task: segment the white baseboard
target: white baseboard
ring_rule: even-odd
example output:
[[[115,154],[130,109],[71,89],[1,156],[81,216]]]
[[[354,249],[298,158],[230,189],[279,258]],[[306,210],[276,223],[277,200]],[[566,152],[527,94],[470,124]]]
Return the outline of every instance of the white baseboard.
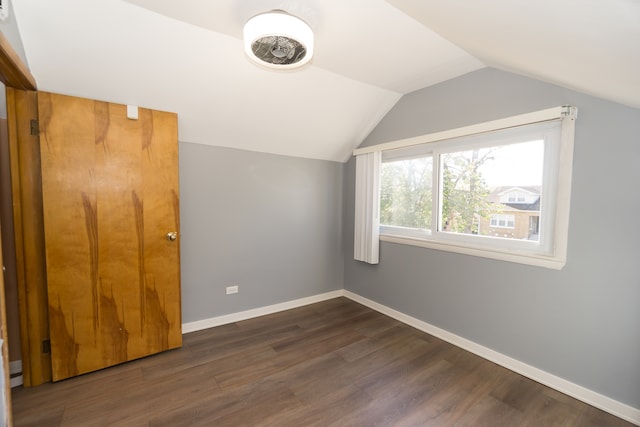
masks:
[[[23,376],[21,375],[18,376],[10,378],[10,387],[12,388],[17,387],[23,385]]]
[[[10,387],[13,388],[19,386],[23,384],[22,367],[22,360],[17,360],[15,361],[10,361],[9,364],[11,378],[10,379]],[[20,374],[21,375],[12,376],[16,374]]]
[[[344,290],[337,290],[331,292],[272,305],[249,310],[187,323],[182,324],[182,332],[187,333],[196,331],[253,318],[295,308],[339,297],[344,296]]]
[[[512,358],[442,329],[351,292],[344,289],[343,295],[352,300],[404,323],[450,343],[533,380],[586,403],[627,421],[640,426],[640,410],[610,398],[537,368]]]

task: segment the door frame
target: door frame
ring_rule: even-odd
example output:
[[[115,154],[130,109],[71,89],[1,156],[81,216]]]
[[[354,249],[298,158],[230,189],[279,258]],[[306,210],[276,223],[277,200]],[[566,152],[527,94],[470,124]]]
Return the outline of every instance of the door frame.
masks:
[[[16,274],[18,293],[18,308],[20,320],[20,334],[22,358],[23,386],[28,387],[51,381],[51,359],[47,344],[49,337],[48,303],[47,298],[44,235],[43,204],[41,181],[40,152],[39,137],[32,129],[31,120],[37,120],[37,92],[6,87],[7,121],[9,133],[9,149],[16,256]]]
[[[5,85],[7,92],[15,90],[26,91],[33,91],[37,89],[35,79],[31,74],[27,67],[17,54],[2,32],[0,30],[0,81]],[[0,277],[1,288],[0,293],[2,302],[0,305],[0,336],[3,340],[2,352],[4,360],[4,391],[6,418],[6,422],[8,426],[13,425],[13,420],[11,406],[11,397],[8,350],[8,345],[6,327],[6,309],[4,295],[4,282],[3,277]],[[21,340],[24,340],[26,334],[28,337],[28,331],[21,326]],[[15,216],[16,204],[20,205],[21,201],[14,196],[13,204]],[[8,125],[10,120],[15,120],[15,117],[10,117],[9,108],[7,110],[7,119]],[[25,353],[23,348],[23,360],[29,360],[29,352]],[[22,302],[19,308],[22,317]],[[44,252],[44,246],[40,249]]]
[[[49,336],[43,218],[39,140],[36,128],[32,129],[31,120],[37,120],[37,89],[35,79],[1,32],[0,33],[0,79],[6,87],[7,121],[9,136],[9,149],[16,256],[16,269],[20,322],[20,331],[23,377],[23,385],[27,387],[38,385],[51,380],[51,364],[46,342]]]

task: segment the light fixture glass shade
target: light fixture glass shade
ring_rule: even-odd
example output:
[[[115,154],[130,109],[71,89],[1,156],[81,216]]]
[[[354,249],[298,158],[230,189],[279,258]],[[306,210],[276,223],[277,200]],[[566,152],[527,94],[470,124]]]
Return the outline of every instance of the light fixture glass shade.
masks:
[[[308,24],[298,18],[281,11],[273,11],[254,16],[245,24],[243,34],[245,52],[250,59],[263,66],[276,69],[289,69],[301,67],[309,62],[313,56],[314,40],[314,35]]]

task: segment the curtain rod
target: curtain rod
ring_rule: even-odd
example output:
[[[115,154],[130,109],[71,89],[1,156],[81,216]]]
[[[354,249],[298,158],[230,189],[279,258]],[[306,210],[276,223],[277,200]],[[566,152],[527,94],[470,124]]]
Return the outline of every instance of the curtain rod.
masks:
[[[574,121],[577,116],[577,107],[568,105],[564,105],[534,112],[491,121],[444,131],[398,140],[371,146],[364,147],[353,150],[353,156],[369,153],[401,148],[440,141],[448,139],[467,136],[514,127],[541,122],[568,118]]]

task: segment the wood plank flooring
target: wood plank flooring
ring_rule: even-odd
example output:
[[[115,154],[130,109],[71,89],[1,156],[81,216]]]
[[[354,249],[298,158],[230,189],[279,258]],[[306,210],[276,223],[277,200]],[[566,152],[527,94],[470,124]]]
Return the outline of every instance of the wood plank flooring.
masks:
[[[546,387],[347,299],[338,298],[317,304],[184,335],[183,348],[60,382],[27,389],[17,388],[12,392],[15,426],[301,426],[580,426],[633,426],[627,422]]]

